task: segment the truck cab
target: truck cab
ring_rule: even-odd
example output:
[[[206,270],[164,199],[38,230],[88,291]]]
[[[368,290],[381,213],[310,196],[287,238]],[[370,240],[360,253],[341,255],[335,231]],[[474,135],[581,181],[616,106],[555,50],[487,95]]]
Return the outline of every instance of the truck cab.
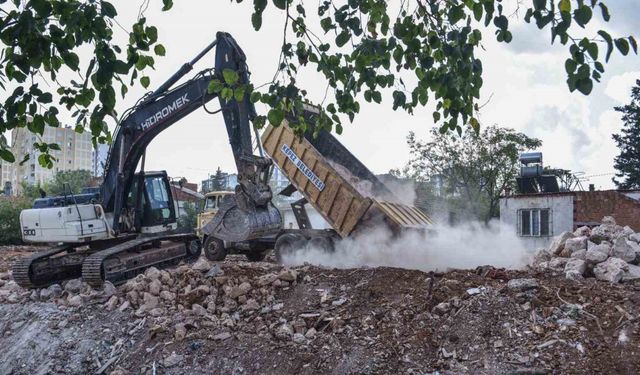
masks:
[[[199,238],[203,239],[203,233],[202,228],[214,217],[218,210],[222,201],[225,196],[233,195],[235,193],[232,191],[214,191],[214,192],[205,193],[205,197],[203,205],[202,210],[197,217],[196,232]]]

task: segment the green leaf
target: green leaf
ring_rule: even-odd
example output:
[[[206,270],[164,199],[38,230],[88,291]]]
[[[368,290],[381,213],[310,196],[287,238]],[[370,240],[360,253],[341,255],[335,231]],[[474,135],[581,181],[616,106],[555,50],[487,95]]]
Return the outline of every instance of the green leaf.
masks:
[[[475,117],[472,117],[470,120],[470,124],[473,129],[474,130],[476,134],[478,134],[480,130],[480,125],[478,121]]]
[[[232,85],[236,84],[238,81],[239,77],[238,73],[234,70],[226,68],[222,71],[224,80],[227,84]]]
[[[547,0],[534,0],[533,3],[535,10],[542,10],[546,8]]]
[[[581,79],[576,82],[576,89],[585,95],[589,95],[591,92],[593,88],[593,83],[591,79],[589,78],[583,78],[585,79]]]
[[[12,152],[7,149],[0,149],[0,158],[10,163],[16,162],[15,161],[15,157]]]
[[[597,60],[598,58],[598,47],[596,43],[589,43],[586,49],[587,49],[587,51],[593,60]]]
[[[326,17],[320,21],[320,24],[325,33],[326,33],[331,29],[333,24],[332,22],[332,18],[330,17]]]
[[[173,1],[171,0],[162,0],[163,4],[162,10],[165,11],[170,10],[173,6]]]
[[[161,56],[165,56],[166,52],[166,51],[165,47],[161,44],[156,44],[154,48],[154,51],[156,55]]]
[[[244,98],[245,90],[246,92],[245,86],[238,86],[234,91],[234,96],[235,100],[239,102],[243,100]]]
[[[615,44],[618,49],[622,55],[626,56],[629,52],[629,44],[626,39],[622,38],[620,38],[615,40]]]
[[[570,74],[574,73],[577,67],[577,66],[576,62],[572,59],[571,60],[570,58],[565,61],[565,69],[568,74]]]
[[[505,15],[500,15],[494,19],[494,22],[495,26],[503,30],[508,28],[508,20]]]
[[[251,17],[251,21],[254,28],[254,30],[259,31],[261,27],[262,23],[262,12],[254,12]]]
[[[585,6],[587,5],[582,5],[574,11],[574,18],[578,24],[582,27],[583,27],[589,22],[592,17],[592,12],[590,8],[591,7]]]
[[[473,11],[474,17],[476,21],[480,21],[482,18],[483,12],[483,8],[482,4],[478,3],[474,3],[473,7]]]
[[[335,41],[337,46],[340,47],[344,46],[349,40],[350,39],[350,35],[349,32],[345,31],[343,31],[336,37]]]
[[[604,67],[602,63],[598,61],[597,60],[594,64],[595,69],[601,73],[605,71]]]
[[[52,101],[52,94],[50,93],[43,93],[38,97],[37,101],[44,104],[51,103]]]
[[[570,0],[561,0],[559,4],[560,11],[563,12],[571,12],[572,5]]]
[[[105,16],[110,18],[114,18],[117,14],[117,12],[115,8],[111,3],[105,1],[101,1],[101,13]]]
[[[233,91],[232,89],[228,87],[225,87],[221,90],[220,95],[223,99],[228,100],[232,99],[233,95]]]
[[[606,31],[602,30],[598,31],[598,35],[599,35],[604,39],[607,44],[608,49],[607,50],[605,61],[608,62],[609,59],[613,51],[613,43],[612,38]]]
[[[638,52],[638,46],[636,41],[634,37],[632,36],[630,36],[628,37],[629,43],[633,49],[634,52],[637,56]]]
[[[140,82],[142,86],[146,89],[150,84],[150,78],[148,76],[144,76],[140,78]]]
[[[279,126],[282,122],[284,118],[284,113],[282,110],[273,108],[269,111],[267,117],[271,125],[275,126]]]
[[[438,122],[439,120],[440,122],[440,112],[436,111],[434,112],[433,113],[433,122],[434,124]]]
[[[610,20],[610,16],[609,11],[607,7],[604,3],[600,2],[597,4],[600,6],[602,14],[603,20],[607,22]]]
[[[208,89],[207,90],[209,94],[218,93],[224,88],[224,84],[218,80],[214,79],[215,80],[210,81],[208,85]]]
[[[53,150],[60,151],[61,149],[59,145],[55,143],[52,143],[48,144],[49,149]]]
[[[251,93],[250,97],[250,101],[253,103],[257,103],[261,98],[261,93],[255,91]]]
[[[66,65],[70,68],[75,71],[78,70],[79,63],[79,59],[78,55],[72,52],[68,52],[70,53],[66,53],[63,55],[63,59]]]
[[[288,0],[272,0],[275,6],[278,8],[283,10],[286,9],[287,3]]]

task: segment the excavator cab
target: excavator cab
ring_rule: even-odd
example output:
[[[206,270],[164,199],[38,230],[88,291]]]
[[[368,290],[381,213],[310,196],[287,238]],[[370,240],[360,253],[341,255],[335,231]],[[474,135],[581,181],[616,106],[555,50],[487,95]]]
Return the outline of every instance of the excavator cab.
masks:
[[[137,224],[140,228],[141,233],[157,233],[177,229],[175,206],[170,187],[168,177],[165,171],[158,172],[140,172],[135,175],[129,194],[127,202],[129,207],[134,209],[139,216],[136,218]],[[139,196],[141,201],[137,202]],[[142,182],[142,186],[138,185]]]

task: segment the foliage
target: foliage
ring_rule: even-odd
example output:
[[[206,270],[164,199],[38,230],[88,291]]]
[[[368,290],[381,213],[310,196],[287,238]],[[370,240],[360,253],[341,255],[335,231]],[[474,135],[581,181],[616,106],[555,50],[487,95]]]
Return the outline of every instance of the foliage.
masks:
[[[195,206],[192,202],[184,202],[183,206],[180,211],[177,221],[179,229],[185,229],[192,230],[196,227],[197,217],[197,210]]]
[[[87,170],[71,170],[67,171],[60,171],[55,174],[54,178],[43,186],[43,190],[50,196],[55,196],[67,194],[77,194],[81,192],[82,188],[89,186],[91,178],[91,172]]]
[[[209,176],[209,181],[211,182],[210,186],[202,186],[202,193],[206,193],[216,191],[222,191],[227,190],[227,183],[228,173],[222,171],[220,167],[218,167],[214,176]]]
[[[625,106],[619,107],[615,107],[615,110],[623,114],[622,118],[624,125],[621,134],[614,134],[613,138],[620,150],[620,154],[614,158],[614,167],[618,171],[613,179],[614,183],[620,188],[625,189],[636,189],[640,188],[640,79],[636,81],[636,86],[632,88],[631,102]]]
[[[158,34],[156,27],[148,25],[144,17],[140,17],[133,25],[126,45],[117,45],[113,39],[117,13],[115,6],[109,2],[100,0],[44,0],[14,1],[0,0],[0,39],[2,46],[0,53],[0,85],[3,90],[14,88],[11,93],[7,92],[0,107],[0,133],[19,127],[27,127],[30,132],[43,136],[45,126],[60,127],[62,110],[71,113],[76,122],[76,131],[82,132],[88,127],[92,134],[94,142],[109,142],[111,137],[105,122],[105,116],[114,116],[117,101],[115,88],[119,87],[121,96],[126,94],[129,86],[139,81],[146,88],[149,84],[149,78],[143,75],[145,68],[154,66],[155,61],[153,55],[164,56],[165,48],[157,42]],[[40,153],[38,160],[41,165],[51,168],[55,160],[49,150],[60,150],[57,144],[48,144],[40,139],[35,145]],[[15,157],[6,147],[0,147],[0,157],[12,163]],[[89,48],[93,51],[90,61],[80,61],[79,50]],[[54,87],[59,98],[58,104],[53,104],[54,98],[48,87]],[[170,1],[164,0],[165,8],[171,8]],[[65,80],[70,77],[80,77],[75,79]]]
[[[304,66],[319,72],[327,82],[327,94],[333,94],[316,120],[320,127],[342,132],[341,114],[353,121],[363,101],[381,103],[384,94],[391,93],[393,108],[413,112],[416,107],[434,103],[433,119],[442,132],[455,129],[460,134],[467,125],[478,131],[480,125],[477,116],[483,68],[474,51],[482,47],[483,29],[493,32],[498,42],[511,43],[510,19],[522,13],[526,21],[548,31],[552,40],[568,46],[569,55],[565,63],[568,88],[588,95],[604,71],[604,64],[616,48],[623,55],[638,51],[634,37],[614,37],[605,30],[598,30],[594,38],[577,36],[597,14],[606,22],[611,17],[603,0],[533,0],[517,3],[519,11],[513,14],[504,9],[502,0],[418,0],[396,3],[383,0],[322,0],[312,15],[307,11],[316,4],[297,0],[253,0],[254,11],[250,20],[255,30],[261,30],[263,12],[271,4],[284,15],[283,41],[276,75],[265,92],[255,92],[250,84],[239,84],[237,71],[218,72],[208,89],[226,99],[241,99],[247,95],[270,106],[268,114],[254,119],[256,127],[268,122],[278,126],[286,113],[293,113],[295,128],[305,130],[307,125],[301,116],[303,105],[307,100],[307,91],[298,87],[296,77]],[[143,72],[155,64],[154,56],[164,56],[167,50],[158,42],[158,30],[141,14],[131,28],[127,42],[118,44],[114,39],[114,31],[119,28],[116,6],[104,0],[0,0],[0,84],[7,92],[0,107],[0,134],[17,127],[24,127],[41,136],[45,126],[59,126],[67,111],[75,121],[77,131],[91,130],[94,143],[110,142],[111,137],[105,122],[107,116],[117,117],[118,87],[122,97],[137,82],[147,89],[151,81]],[[36,144],[39,164],[51,168],[55,160],[49,151],[60,149],[55,143],[48,144],[40,139]],[[0,158],[13,162],[15,157],[5,145],[0,145]],[[78,52],[82,49],[92,49],[91,59],[81,61]],[[172,0],[163,0],[163,11],[172,8]],[[319,25],[308,25],[308,12],[311,19],[319,18]],[[56,105],[48,86],[56,87]]]
[[[499,197],[506,187],[513,188],[519,170],[518,158],[520,153],[541,146],[541,141],[513,130],[493,125],[485,128],[479,133],[470,130],[464,131],[461,137],[453,137],[440,133],[435,127],[431,132],[431,139],[427,141],[419,141],[412,132],[408,137],[408,144],[411,151],[412,158],[405,169],[404,173],[420,182],[428,182],[435,195],[447,198],[451,204],[456,206],[458,211],[466,211],[470,217],[487,221],[499,214]]]
[[[296,77],[302,66],[308,65],[322,74],[328,83],[327,90],[333,92],[333,101],[319,117],[321,127],[335,126],[339,134],[342,128],[338,113],[346,114],[352,122],[360,107],[360,100],[381,103],[384,92],[391,92],[393,109],[401,108],[411,113],[418,107],[434,101],[433,119],[442,132],[455,129],[460,135],[467,124],[477,131],[480,125],[477,116],[483,68],[482,63],[475,55],[483,40],[482,28],[492,30],[498,42],[510,43],[513,38],[509,25],[511,19],[521,12],[525,21],[550,32],[552,42],[558,41],[570,50],[565,64],[568,88],[587,95],[592,91],[593,81],[599,81],[604,70],[603,62],[608,61],[615,47],[624,56],[632,50],[637,54],[636,40],[632,37],[613,37],[605,30],[599,30],[593,38],[577,36],[593,18],[594,12],[599,13],[604,21],[609,21],[610,13],[602,0],[534,0],[516,3],[517,11],[512,15],[503,6],[503,0],[404,1],[399,4],[382,0],[319,1],[317,11],[322,33],[307,24],[307,15],[310,5],[301,0],[272,0],[273,5],[286,14],[284,37],[278,71],[281,77],[271,84],[267,94],[251,96],[253,100],[259,100],[271,106],[267,118],[271,124],[278,125],[285,113],[293,110],[300,115],[307,92],[296,85]],[[257,30],[261,29],[263,13],[270,2],[266,0],[254,0],[253,26]],[[299,127],[305,128],[304,118],[298,116]],[[607,53],[598,53],[603,46]]]
[[[21,210],[31,207],[31,200],[24,198],[2,198],[0,201],[0,245],[19,244],[22,242],[21,237],[21,228],[19,218]]]
[[[21,197],[27,198],[31,200],[42,197],[41,196],[41,190],[44,190],[42,186],[39,183],[35,185],[31,185],[26,183],[27,182],[21,182]]]

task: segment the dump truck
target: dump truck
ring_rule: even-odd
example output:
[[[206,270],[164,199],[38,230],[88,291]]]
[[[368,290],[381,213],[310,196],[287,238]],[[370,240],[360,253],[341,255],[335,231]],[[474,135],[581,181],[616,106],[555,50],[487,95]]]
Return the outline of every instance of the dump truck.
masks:
[[[313,131],[314,117],[318,112],[315,107],[309,106],[304,111],[311,127],[302,135],[296,134],[288,122],[293,120],[287,117],[278,127],[268,125],[261,137],[261,145],[264,152],[290,181],[290,185],[281,191],[279,195],[290,196],[297,191],[302,197],[291,204],[298,228],[281,229],[278,233],[249,241],[230,242],[218,239],[207,226],[216,227],[217,223],[213,219],[197,231],[202,234],[203,250],[208,259],[215,261],[223,260],[228,253],[245,253],[250,260],[262,260],[269,249],[274,249],[277,260],[282,261],[287,254],[310,247],[330,252],[334,250],[336,242],[342,239],[366,235],[369,230],[381,227],[388,229],[395,237],[407,231],[424,231],[434,222],[419,208],[401,203],[394,193],[328,131]],[[306,210],[306,204],[312,205],[332,228],[326,229],[313,229]],[[224,200],[232,201],[230,196],[224,196],[221,206],[225,205]],[[221,221],[225,217],[216,217]]]

